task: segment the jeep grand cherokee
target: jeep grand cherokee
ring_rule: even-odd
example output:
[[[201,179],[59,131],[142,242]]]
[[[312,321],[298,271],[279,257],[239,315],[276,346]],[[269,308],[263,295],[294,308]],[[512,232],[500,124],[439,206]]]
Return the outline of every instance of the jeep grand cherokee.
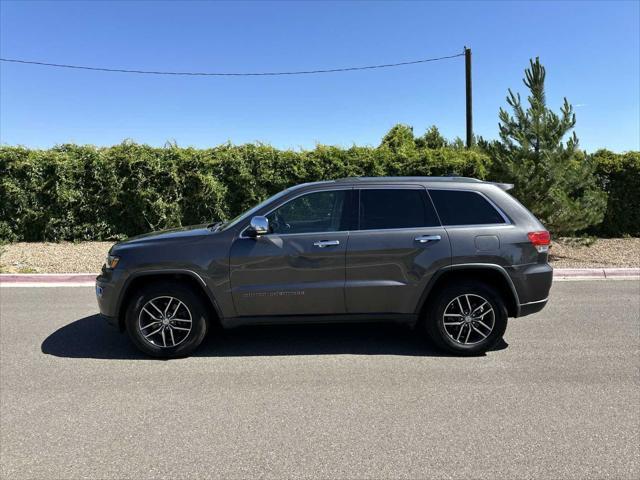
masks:
[[[552,269],[548,263],[549,233],[528,210],[506,192],[511,186],[458,177],[385,177],[377,178],[352,178],[299,185],[282,191],[229,222],[182,228],[138,236],[112,246],[95,287],[101,312],[114,325],[127,332],[134,344],[149,355],[168,358],[188,355],[197,348],[214,322],[227,328],[247,324],[379,320],[406,322],[425,332],[438,347],[456,354],[471,355],[487,351],[503,337],[509,317],[518,317],[537,312],[545,306],[552,281]]]

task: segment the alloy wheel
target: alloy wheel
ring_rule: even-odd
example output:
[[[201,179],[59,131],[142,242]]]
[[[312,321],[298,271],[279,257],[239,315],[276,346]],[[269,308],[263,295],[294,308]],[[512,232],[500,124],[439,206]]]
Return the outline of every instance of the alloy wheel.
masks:
[[[495,324],[495,313],[489,301],[481,296],[476,294],[469,293],[460,295],[454,298],[446,307],[443,315],[443,323],[444,329],[448,337],[455,342],[462,345],[472,345],[480,343],[488,337],[493,331]]]
[[[171,296],[160,296],[152,299],[145,303],[140,312],[138,318],[138,328],[141,335],[148,343],[157,347],[167,348],[176,346],[185,341],[191,331],[193,322],[192,316],[190,310],[183,302],[176,298]]]

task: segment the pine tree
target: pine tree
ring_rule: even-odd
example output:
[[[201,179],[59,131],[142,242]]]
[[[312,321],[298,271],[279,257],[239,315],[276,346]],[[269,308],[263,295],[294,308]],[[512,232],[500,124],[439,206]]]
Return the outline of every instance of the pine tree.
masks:
[[[494,159],[494,176],[515,185],[513,194],[526,206],[552,231],[559,234],[570,234],[601,222],[606,208],[606,194],[597,187],[594,168],[589,157],[579,149],[577,135],[573,131],[566,142],[562,141],[574,128],[576,120],[572,105],[565,99],[558,115],[547,107],[544,86],[546,72],[537,57],[525,71],[524,85],[530,90],[526,111],[522,104],[520,94],[515,94],[509,89],[506,101],[512,110],[512,114],[501,108],[499,114],[500,141],[489,143],[480,141]]]

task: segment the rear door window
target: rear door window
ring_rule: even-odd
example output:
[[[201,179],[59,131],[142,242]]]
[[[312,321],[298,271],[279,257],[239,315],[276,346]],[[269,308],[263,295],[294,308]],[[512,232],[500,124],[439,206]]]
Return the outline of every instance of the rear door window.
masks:
[[[505,224],[505,219],[487,199],[479,193],[468,191],[444,190],[429,190],[429,193],[444,226],[468,225]]]
[[[426,191],[419,189],[360,189],[359,230],[390,229],[439,226],[436,214],[426,195]]]

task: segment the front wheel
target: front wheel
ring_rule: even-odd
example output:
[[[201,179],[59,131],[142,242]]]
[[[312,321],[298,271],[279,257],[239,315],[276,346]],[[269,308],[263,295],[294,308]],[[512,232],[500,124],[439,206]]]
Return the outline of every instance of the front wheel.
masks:
[[[425,323],[428,335],[439,348],[460,355],[477,355],[485,352],[494,346],[503,336],[506,329],[507,319],[507,309],[501,296],[492,288],[483,284],[474,282],[468,282],[445,288],[437,297],[428,311]]]
[[[126,311],[126,329],[133,343],[146,354],[161,358],[174,358],[187,356],[197,348],[205,337],[207,330],[207,310],[206,306],[199,296],[181,284],[172,282],[164,282],[150,285],[143,288],[134,295]]]

